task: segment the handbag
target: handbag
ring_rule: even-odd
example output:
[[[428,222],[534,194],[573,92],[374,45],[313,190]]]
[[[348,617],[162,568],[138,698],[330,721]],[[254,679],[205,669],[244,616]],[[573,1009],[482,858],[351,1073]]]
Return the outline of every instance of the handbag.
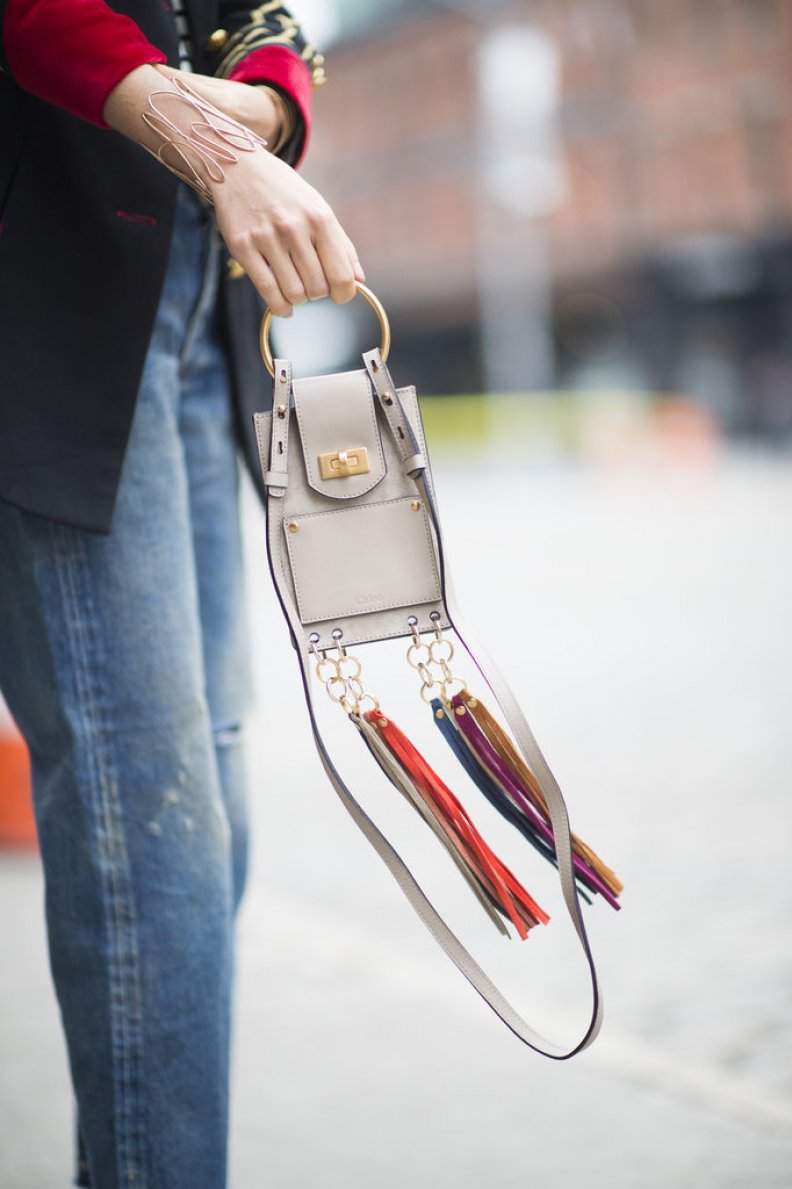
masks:
[[[456,603],[440,525],[417,396],[414,387],[396,388],[386,365],[391,333],[384,307],[370,290],[358,283],[358,293],[371,304],[380,322],[381,345],[362,354],[363,368],[342,373],[294,379],[290,361],[273,358],[269,342],[271,314],[266,312],[260,330],[261,353],[274,382],[272,412],[254,414],[254,426],[266,493],[267,551],[273,582],[298,658],[313,738],[326,774],[348,812],[392,873],[412,907],[451,960],[512,1032],[531,1049],[561,1061],[591,1045],[602,1024],[602,999],[580,902],[600,896],[618,910],[622,884],[589,847],[572,833],[563,796],[508,685],[465,624]],[[494,927],[508,937],[510,926],[522,939],[549,917],[481,837],[469,812],[376,697],[366,690],[359,646],[401,637],[409,641],[406,659],[418,677],[420,694],[451,753],[485,797],[558,871],[564,902],[589,967],[592,1005],[584,1035],[569,1049],[542,1038],[513,1008],[434,908],[393,846],[364,811],[336,769],[320,729],[312,692],[316,682],[342,708],[378,767],[439,839]],[[456,654],[460,645],[493,695],[511,734],[457,674]]]

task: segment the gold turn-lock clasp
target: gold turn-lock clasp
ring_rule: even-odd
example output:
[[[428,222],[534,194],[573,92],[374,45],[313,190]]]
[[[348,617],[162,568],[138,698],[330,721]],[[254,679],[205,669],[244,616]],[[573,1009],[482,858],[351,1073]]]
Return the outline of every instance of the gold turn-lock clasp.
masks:
[[[318,458],[321,479],[332,479],[367,473],[371,470],[368,459],[368,451],[364,446],[341,451],[321,454]]]

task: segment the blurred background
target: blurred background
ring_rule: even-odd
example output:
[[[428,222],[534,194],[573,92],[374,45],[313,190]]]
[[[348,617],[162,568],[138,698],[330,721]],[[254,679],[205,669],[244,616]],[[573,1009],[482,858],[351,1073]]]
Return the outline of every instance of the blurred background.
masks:
[[[597,903],[586,915],[605,990],[606,1023],[598,1043],[568,1066],[537,1059],[504,1030],[441,955],[336,801],[310,748],[295,664],[265,570],[262,516],[248,488],[244,501],[257,701],[249,729],[256,837],[251,889],[241,918],[233,1189],[436,1189],[790,1189],[792,1185],[792,884],[788,872],[792,808],[792,0],[478,0],[295,0],[295,10],[326,57],[327,85],[315,94],[316,125],[305,173],[337,210],[392,321],[394,379],[418,386],[460,603],[510,679],[567,796],[574,825],[626,882],[621,914]],[[5,1189],[46,1189],[67,1183],[72,1107],[41,928],[41,878],[25,815],[24,769],[10,723],[0,721],[0,810],[5,806],[0,872],[0,1185]],[[433,848],[375,775],[331,705],[325,719],[343,770],[452,924],[532,1023],[570,1043],[585,1028],[588,987],[553,879],[450,764],[423,712],[400,645],[361,655],[367,678],[555,920],[526,946],[489,939]],[[306,307],[277,331],[276,347],[304,373],[349,368],[378,333],[367,305]]]
[[[316,6],[323,42],[329,38],[328,86],[317,94],[317,124],[308,172],[348,225],[394,325],[400,365],[424,393],[533,392],[628,394],[636,400],[690,399],[728,433],[777,443],[792,434],[792,116],[789,63],[792,50],[792,6],[785,0],[672,0],[660,6],[643,0],[379,2],[340,0]],[[317,353],[344,350],[343,314],[317,307],[316,320],[332,319],[326,342],[317,329]]]

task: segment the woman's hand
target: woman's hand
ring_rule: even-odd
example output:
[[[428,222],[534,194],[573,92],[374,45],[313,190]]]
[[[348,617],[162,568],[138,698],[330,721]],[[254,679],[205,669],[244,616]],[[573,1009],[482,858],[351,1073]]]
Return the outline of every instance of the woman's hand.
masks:
[[[355,281],[366,279],[353,245],[323,197],[285,163],[261,150],[252,154],[241,154],[238,163],[227,169],[224,182],[209,182],[221,233],[232,255],[249,276],[274,314],[288,317],[294,305],[328,296],[337,302],[348,302],[355,294]]]
[[[224,159],[221,170],[206,171],[198,154],[193,168],[215,204],[219,228],[232,255],[248,275],[274,314],[288,317],[294,305],[329,295],[336,302],[348,301],[355,295],[355,281],[366,279],[354,248],[326,201],[290,167],[258,146],[250,151],[239,149],[231,160]],[[166,141],[162,133],[147,125],[142,117],[151,96],[164,91],[169,92],[168,117],[176,127],[175,137],[189,144],[196,135],[192,125],[207,118],[174,91],[172,83],[151,66],[142,66],[131,72],[112,91],[103,110],[107,124],[156,153]],[[196,90],[194,76],[180,74],[180,78]],[[248,88],[263,99],[267,94]]]

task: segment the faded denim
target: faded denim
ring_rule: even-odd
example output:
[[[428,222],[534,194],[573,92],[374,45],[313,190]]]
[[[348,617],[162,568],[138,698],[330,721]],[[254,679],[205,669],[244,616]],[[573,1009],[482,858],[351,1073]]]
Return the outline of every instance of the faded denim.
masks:
[[[63,1019],[86,1161],[78,1182],[102,1189],[222,1189],[226,1182],[230,1016],[234,915],[245,881],[246,833],[242,730],[247,694],[237,476],[227,373],[214,322],[220,245],[213,224],[190,193],[181,188],[168,272],[144,371],[111,534],[107,538],[55,524],[0,503],[0,686],[31,748],[35,806],[46,881],[46,906],[51,966]]]

